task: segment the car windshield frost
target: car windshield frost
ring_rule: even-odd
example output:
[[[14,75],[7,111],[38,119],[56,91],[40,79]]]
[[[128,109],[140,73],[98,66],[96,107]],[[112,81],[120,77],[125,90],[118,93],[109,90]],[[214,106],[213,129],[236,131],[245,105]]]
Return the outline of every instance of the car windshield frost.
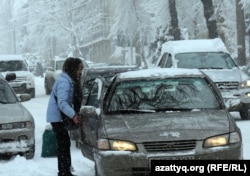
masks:
[[[133,111],[133,112],[140,111],[144,111],[148,112],[152,111],[163,111],[182,110],[205,109],[216,109],[220,107],[215,95],[208,84],[204,79],[200,78],[172,78],[168,79],[164,79],[152,80],[129,81],[123,82],[117,85],[110,102],[108,106],[108,112],[113,112],[111,113],[126,111],[126,112]]]
[[[195,52],[191,53],[180,53],[175,55],[176,60],[177,58],[178,64],[177,62],[178,68],[189,68],[208,69],[231,69],[235,67],[236,67],[236,65],[233,61],[229,54],[221,52]]]
[[[0,104],[4,104],[15,103],[17,102],[17,100],[15,95],[7,85],[0,83]]]

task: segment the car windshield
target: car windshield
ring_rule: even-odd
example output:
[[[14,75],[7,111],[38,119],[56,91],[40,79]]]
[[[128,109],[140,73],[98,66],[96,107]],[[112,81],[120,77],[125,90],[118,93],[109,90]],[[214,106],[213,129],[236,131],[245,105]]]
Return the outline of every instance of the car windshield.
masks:
[[[63,64],[64,64],[64,60],[59,60],[61,61],[56,61],[56,70],[62,70]]]
[[[1,72],[12,71],[26,71],[28,70],[27,67],[23,61],[16,60],[13,60],[9,61],[0,61],[0,70]]]
[[[17,102],[17,99],[14,93],[7,84],[5,84],[1,82],[0,83],[0,104],[4,104],[15,103]]]
[[[176,54],[175,57],[177,60],[178,69],[179,68],[189,68],[208,69],[231,69],[235,67],[236,67],[236,65],[233,61],[229,54],[221,52],[195,52],[191,53],[184,53]]]
[[[215,109],[220,107],[218,102],[211,88],[208,83],[204,79],[200,78],[172,78],[168,79],[162,79],[154,80],[150,79],[144,80],[139,80],[122,82],[118,84],[113,94],[108,108],[108,112],[116,112],[136,110],[137,111],[165,111],[182,110],[205,109]]]

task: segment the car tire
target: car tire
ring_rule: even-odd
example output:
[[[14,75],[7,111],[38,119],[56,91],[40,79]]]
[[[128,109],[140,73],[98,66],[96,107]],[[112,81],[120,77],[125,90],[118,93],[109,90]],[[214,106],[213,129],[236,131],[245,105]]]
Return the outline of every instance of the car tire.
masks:
[[[30,90],[29,88],[29,95],[30,93],[31,98],[35,98],[35,88],[31,88]]]
[[[48,87],[46,83],[45,85],[46,85],[45,87],[45,91],[46,95],[50,95],[51,91]]]
[[[100,176],[97,170],[97,165],[96,162],[94,167],[95,169],[95,176]]]
[[[34,158],[35,152],[35,145],[34,145],[30,148],[31,149],[24,154],[24,155],[27,160],[32,159]]]
[[[79,140],[75,140],[75,142],[76,148],[80,149],[80,144]]]
[[[52,90],[53,85],[55,81],[47,79],[46,78],[44,83],[45,85],[45,91],[46,95],[50,95],[50,94]]]
[[[242,104],[242,106],[239,112],[242,120],[250,120],[250,114],[249,109],[250,111],[250,105],[248,104]]]

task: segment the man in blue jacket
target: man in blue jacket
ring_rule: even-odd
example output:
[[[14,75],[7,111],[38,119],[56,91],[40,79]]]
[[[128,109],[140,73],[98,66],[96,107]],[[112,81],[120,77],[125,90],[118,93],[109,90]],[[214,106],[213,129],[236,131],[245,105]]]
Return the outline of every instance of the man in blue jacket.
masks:
[[[80,123],[80,118],[77,113],[74,107],[73,103],[77,101],[74,100],[77,98],[79,104],[82,97],[78,97],[83,94],[76,91],[82,91],[79,89],[80,83],[80,79],[83,68],[83,64],[81,60],[82,59],[70,57],[65,60],[63,67],[63,71],[59,78],[58,78],[53,86],[48,105],[47,112],[47,122],[51,123],[51,124],[56,135],[58,147],[57,151],[58,159],[58,176],[74,176],[71,172],[71,165],[70,142],[70,137],[68,131],[64,126],[62,122],[61,112],[67,116],[73,119],[76,124]],[[73,95],[79,95],[76,97]],[[74,105],[79,106],[80,105]]]

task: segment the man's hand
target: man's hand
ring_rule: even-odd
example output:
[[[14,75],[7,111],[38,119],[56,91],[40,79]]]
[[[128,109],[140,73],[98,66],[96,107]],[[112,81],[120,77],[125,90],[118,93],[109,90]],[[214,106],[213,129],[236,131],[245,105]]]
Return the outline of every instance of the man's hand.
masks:
[[[79,122],[80,124],[81,120],[80,116],[76,114],[73,118],[74,123],[78,124]]]

